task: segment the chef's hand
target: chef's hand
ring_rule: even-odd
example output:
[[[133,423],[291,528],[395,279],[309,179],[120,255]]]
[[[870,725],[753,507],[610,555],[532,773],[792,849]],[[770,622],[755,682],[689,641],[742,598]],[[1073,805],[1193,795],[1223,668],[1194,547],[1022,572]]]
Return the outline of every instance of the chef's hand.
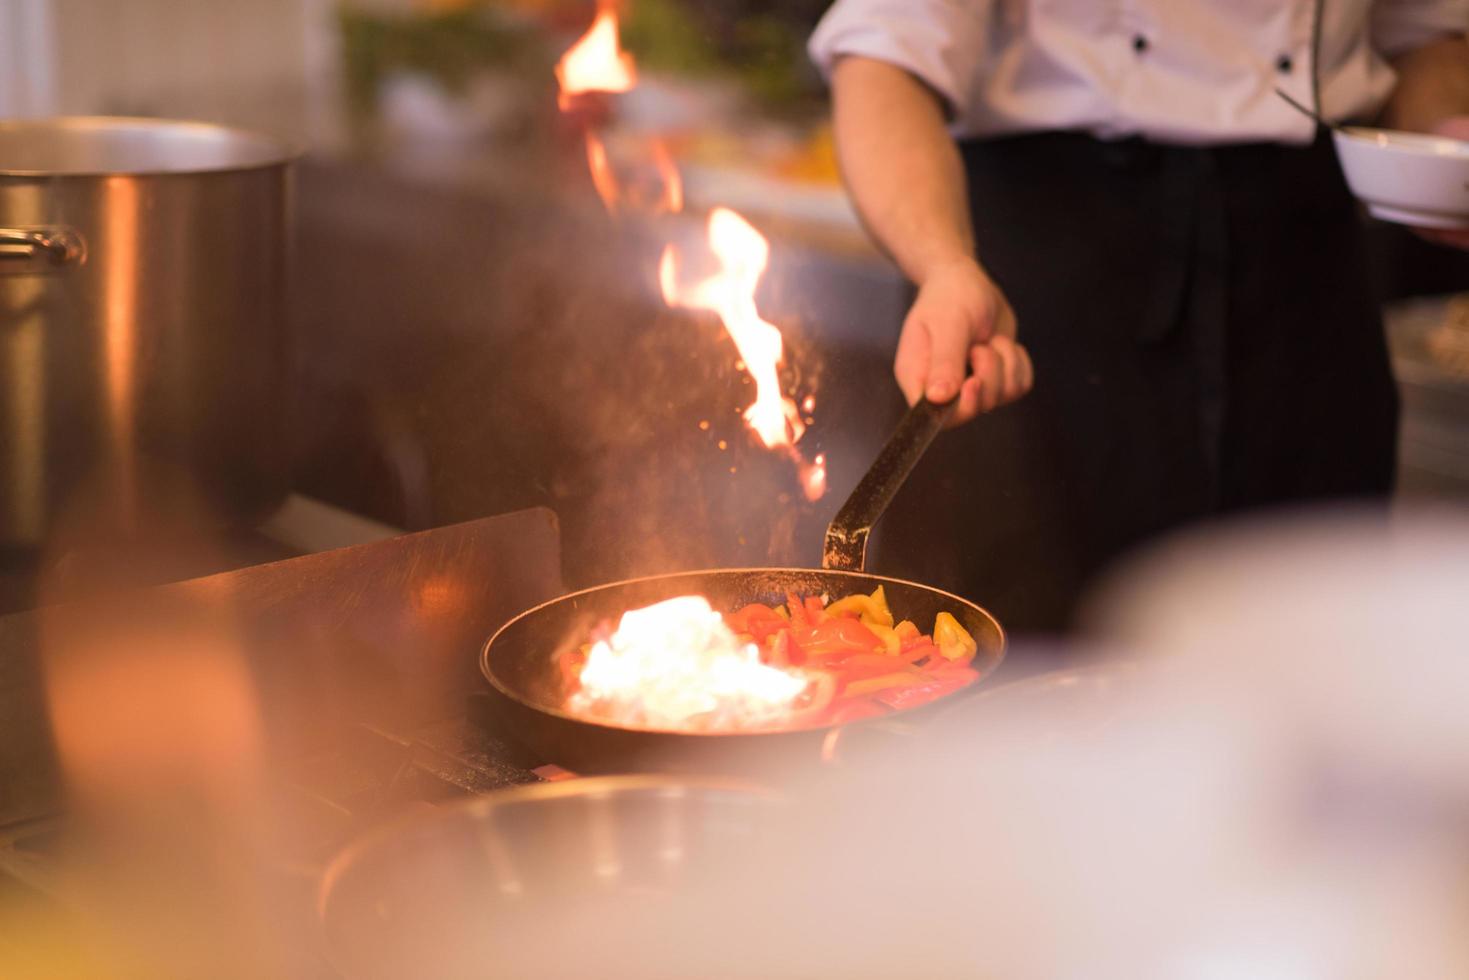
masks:
[[[1415,228],[1415,232],[1421,237],[1433,243],[1469,251],[1469,230],[1454,230],[1423,228]],[[1462,140],[1469,140],[1469,116],[1453,116],[1433,127],[1433,133]]]
[[[1004,295],[974,259],[963,258],[936,265],[922,280],[916,300],[903,325],[894,362],[894,374],[910,405],[926,395],[931,401],[946,402],[958,395],[958,404],[949,425],[959,425],[997,407],[1015,401],[1031,389],[1034,373],[1028,353],[1016,340],[1016,319]]]

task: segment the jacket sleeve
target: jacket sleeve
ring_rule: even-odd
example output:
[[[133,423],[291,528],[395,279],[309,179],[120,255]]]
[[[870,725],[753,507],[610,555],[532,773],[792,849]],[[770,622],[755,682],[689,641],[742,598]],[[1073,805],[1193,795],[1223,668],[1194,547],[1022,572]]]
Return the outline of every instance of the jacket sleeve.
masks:
[[[922,80],[946,102],[952,117],[966,115],[983,55],[992,0],[837,0],[820,22],[809,43],[810,57],[828,80],[834,63],[845,55],[862,56],[892,64]]]

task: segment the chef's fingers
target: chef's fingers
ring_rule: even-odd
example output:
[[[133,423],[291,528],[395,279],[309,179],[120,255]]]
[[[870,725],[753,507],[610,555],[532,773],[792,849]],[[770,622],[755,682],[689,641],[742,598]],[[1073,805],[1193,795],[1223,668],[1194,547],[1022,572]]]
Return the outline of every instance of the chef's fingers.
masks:
[[[1033,363],[1027,349],[1023,345],[1017,344],[1016,348],[1019,362],[1019,373],[1022,394],[1030,392],[1034,386],[1034,370]]]
[[[966,375],[966,364],[973,339],[979,332],[979,324],[969,323],[967,317],[948,314],[929,318],[930,336],[930,350],[924,392],[929,399],[937,403],[946,403],[958,395]]]
[[[894,375],[908,403],[915,404],[923,395],[928,376],[931,342],[928,327],[922,321],[922,312],[915,310],[910,313],[902,328],[894,360]]]
[[[1005,391],[1004,362],[995,348],[992,341],[988,344],[974,346],[970,352],[970,364],[974,375],[980,382],[979,409],[981,413],[992,411],[1003,403]]]
[[[1442,120],[1433,129],[1434,133],[1461,140],[1469,140],[1469,115],[1457,115]]]
[[[1015,400],[1024,392],[1019,383],[1019,374],[1017,345],[1008,336],[996,335],[988,344],[1000,364],[1000,383],[998,397],[998,404],[1003,405]]]
[[[1469,250],[1469,231],[1434,229],[1416,229],[1419,236],[1438,245],[1460,249]]]
[[[1023,346],[1008,337],[998,336],[989,343],[1000,359],[1004,369],[1003,374],[1004,382],[1001,404],[1012,402],[1024,396],[1031,388],[1033,381],[1033,370],[1028,353]]]
[[[985,412],[1019,399],[1029,392],[1033,384],[1033,366],[1028,353],[1023,346],[1004,336],[995,336],[987,345],[976,345],[971,349],[970,362],[973,373],[962,385],[957,407],[950,421],[951,426],[962,424]]]
[[[969,376],[961,387],[957,405],[947,423],[947,427],[953,427],[961,425],[973,419],[980,414],[983,383],[979,376]]]

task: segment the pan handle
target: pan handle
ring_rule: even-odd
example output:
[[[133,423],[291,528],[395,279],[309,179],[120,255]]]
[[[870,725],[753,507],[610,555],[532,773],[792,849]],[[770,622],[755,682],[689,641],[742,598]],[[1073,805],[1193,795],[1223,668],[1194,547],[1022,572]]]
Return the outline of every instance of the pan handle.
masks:
[[[936,403],[924,398],[910,408],[869,469],[847,499],[829,526],[825,536],[822,566],[828,570],[862,572],[865,566],[867,543],[871,529],[884,512],[918,461],[941,430],[954,410],[956,402]]]

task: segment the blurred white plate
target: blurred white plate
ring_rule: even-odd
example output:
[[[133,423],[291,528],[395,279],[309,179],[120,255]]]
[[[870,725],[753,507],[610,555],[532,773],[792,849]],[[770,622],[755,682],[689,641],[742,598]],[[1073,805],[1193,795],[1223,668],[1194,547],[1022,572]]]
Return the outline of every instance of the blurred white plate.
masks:
[[[1414,226],[1444,229],[1469,229],[1469,142],[1445,137],[1360,127],[1349,127],[1336,131],[1335,142],[1349,186],[1377,219]]]

